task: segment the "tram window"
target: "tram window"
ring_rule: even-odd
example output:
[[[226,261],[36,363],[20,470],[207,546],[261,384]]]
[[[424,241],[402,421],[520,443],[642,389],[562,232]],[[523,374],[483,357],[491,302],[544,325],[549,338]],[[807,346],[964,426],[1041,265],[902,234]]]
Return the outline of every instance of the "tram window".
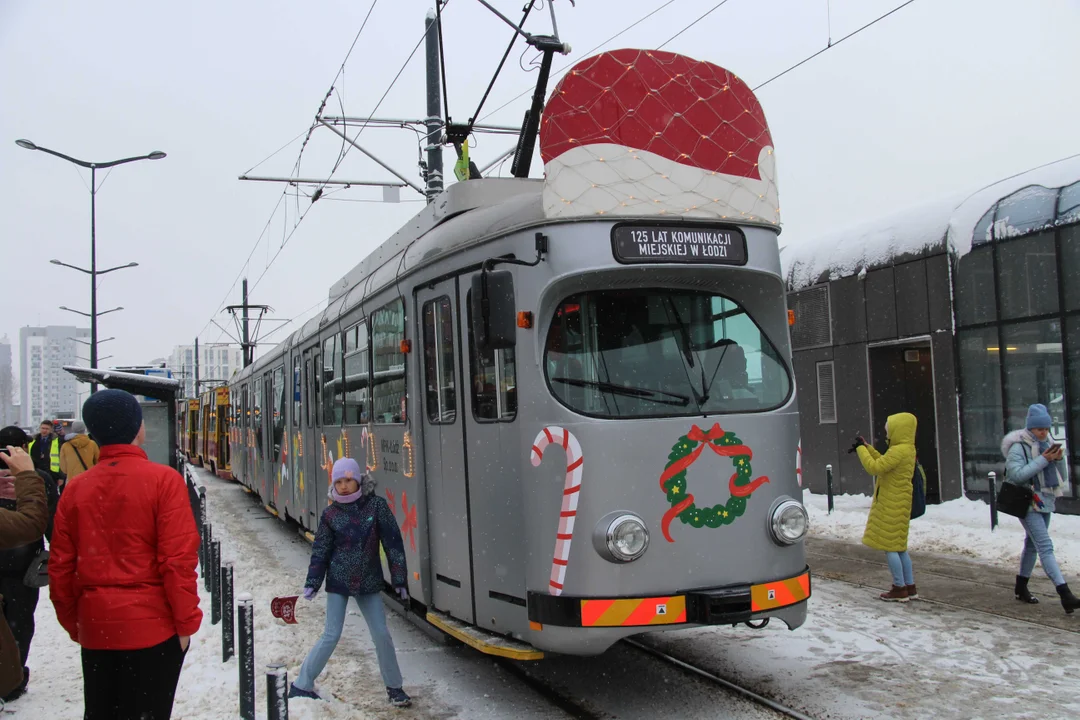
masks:
[[[405,356],[400,345],[405,338],[405,314],[403,302],[399,298],[374,312],[371,317],[373,382],[372,387],[372,416],[375,423],[402,423],[404,419],[404,406],[406,394]]]
[[[284,367],[280,366],[274,369],[273,380],[273,412],[272,435],[272,449],[274,461],[279,461],[281,457],[281,445],[285,427],[286,400]]]
[[[425,399],[428,418],[433,423],[452,424],[456,419],[456,391],[454,377],[454,328],[450,302],[448,297],[444,296],[424,304],[423,313],[424,352],[425,374]]]
[[[466,300],[469,335],[470,370],[472,381],[472,405],[474,416],[477,420],[506,421],[516,418],[517,405],[515,348],[479,351],[474,341],[472,330],[471,298]]]
[[[292,390],[293,400],[292,423],[293,427],[299,427],[300,423],[301,405],[301,363],[299,355],[293,357],[293,367]]]
[[[312,414],[313,424],[317,427],[321,426],[321,404],[323,384],[321,375],[322,371],[322,360],[320,354],[316,353],[313,355],[312,368],[312,388],[314,391],[314,395],[312,403]]]
[[[649,417],[761,411],[778,407],[790,397],[791,379],[779,353],[744,308],[730,298],[699,292],[657,289],[586,292],[566,298],[557,308],[547,336],[544,363],[548,383],[555,396],[570,408],[583,414],[604,417]]]
[[[262,414],[261,409],[262,401],[263,383],[262,378],[256,378],[254,382],[252,423],[254,432],[256,449],[261,453],[263,436],[262,431]]]
[[[339,334],[335,334],[324,341],[323,346],[323,371],[321,381],[322,386],[323,416],[323,425],[327,427],[338,426],[342,423],[344,393],[343,388],[341,344]]]
[[[366,424],[370,419],[370,389],[367,324],[361,323],[346,332],[346,354],[344,359],[345,401],[345,424]]]

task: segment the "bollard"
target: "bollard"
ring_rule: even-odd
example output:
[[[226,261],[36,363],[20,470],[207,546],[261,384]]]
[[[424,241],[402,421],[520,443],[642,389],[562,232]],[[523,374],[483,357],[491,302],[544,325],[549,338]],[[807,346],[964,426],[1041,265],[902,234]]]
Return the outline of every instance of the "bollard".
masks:
[[[998,517],[996,501],[996,473],[991,470],[988,474],[989,500],[991,523],[992,532],[998,524]]]
[[[254,639],[254,627],[253,623],[254,605],[252,597],[246,593],[242,593],[237,599],[238,607],[239,641],[239,703],[241,720],[255,720]]]
[[[272,664],[267,666],[267,720],[288,720],[288,702],[287,693],[288,683],[286,666],[281,664]]]
[[[204,582],[204,588],[207,592],[211,592],[211,575],[210,560],[212,537],[212,524],[206,523],[203,530],[204,542],[205,547],[204,552],[204,556],[206,560],[203,576]]]
[[[220,605],[222,616],[222,662],[227,662],[235,653],[234,628],[233,585],[233,562],[228,562],[223,564],[221,571],[221,584]]]
[[[834,508],[833,489],[833,472],[831,464],[827,464],[826,467],[827,495],[827,500],[828,514],[832,513]]]
[[[221,578],[220,558],[221,544],[221,540],[215,540],[211,542],[210,563],[211,587],[211,625],[217,625],[221,619],[220,577]]]
[[[199,557],[201,574],[204,579],[207,571],[206,566],[208,549],[206,501],[206,487],[198,487],[199,506],[197,515],[200,533],[200,553]]]

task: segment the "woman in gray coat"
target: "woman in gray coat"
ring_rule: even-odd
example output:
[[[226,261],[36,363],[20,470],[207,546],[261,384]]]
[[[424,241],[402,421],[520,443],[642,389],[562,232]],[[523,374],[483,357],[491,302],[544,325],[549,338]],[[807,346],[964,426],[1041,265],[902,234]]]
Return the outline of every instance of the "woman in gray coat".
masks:
[[[1055,585],[1066,613],[1070,614],[1080,607],[1080,601],[1071,592],[1057,563],[1048,529],[1056,498],[1063,495],[1066,483],[1062,447],[1053,443],[1049,435],[1052,422],[1046,407],[1040,403],[1029,406],[1025,428],[1008,434],[1002,441],[1002,451],[1006,458],[1006,481],[1020,486],[1031,487],[1033,491],[1032,507],[1021,521],[1026,533],[1019,573],[1016,578],[1015,596],[1019,601],[1030,603],[1039,602],[1028,590],[1028,582],[1038,556],[1047,575]]]

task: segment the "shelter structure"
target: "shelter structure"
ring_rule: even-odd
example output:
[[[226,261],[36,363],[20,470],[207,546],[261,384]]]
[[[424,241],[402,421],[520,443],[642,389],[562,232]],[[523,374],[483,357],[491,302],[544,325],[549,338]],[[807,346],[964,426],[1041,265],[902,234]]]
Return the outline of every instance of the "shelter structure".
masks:
[[[1022,427],[1029,403],[1046,403],[1054,420],[1053,436],[1065,445],[1070,477],[1080,477],[1080,159],[1077,155],[995,183],[968,196],[952,197],[813,240],[789,244],[781,254],[794,319],[791,336],[800,407],[803,476],[815,492],[824,490],[826,464],[834,467],[834,485],[842,492],[872,492],[872,481],[848,449],[857,433],[884,449],[886,416],[907,410],[919,419],[917,449],[928,478],[927,498],[934,503],[966,495],[986,497],[989,471],[1004,475],[1000,443],[1005,432]],[[1075,479],[1067,497],[1057,505],[1062,512],[1080,513]]]
[[[112,370],[86,368],[74,366],[64,366],[64,370],[74,375],[77,380],[88,383],[95,382],[107,388],[124,390],[136,396],[140,403],[146,428],[146,442],[143,448],[150,460],[179,470],[179,460],[177,452],[176,401],[182,384],[178,379]]]

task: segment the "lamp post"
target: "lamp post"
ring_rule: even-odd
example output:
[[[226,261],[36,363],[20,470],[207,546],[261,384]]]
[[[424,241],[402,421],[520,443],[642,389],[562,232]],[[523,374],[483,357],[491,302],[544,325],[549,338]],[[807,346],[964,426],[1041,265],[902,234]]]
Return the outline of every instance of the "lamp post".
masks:
[[[16,143],[19,147],[29,150],[38,150],[91,170],[91,267],[88,271],[53,259],[52,263],[75,269],[90,275],[91,289],[91,313],[78,313],[90,317],[91,327],[90,354],[90,368],[97,368],[97,317],[106,313],[97,313],[96,292],[96,276],[127,267],[134,267],[136,262],[98,272],[96,263],[96,169],[103,169],[141,160],[158,160],[166,157],[166,152],[154,151],[146,155],[129,157],[111,161],[98,163],[80,160],[67,155],[38,145],[26,139],[17,139]],[[91,383],[91,393],[96,392],[98,383]]]

